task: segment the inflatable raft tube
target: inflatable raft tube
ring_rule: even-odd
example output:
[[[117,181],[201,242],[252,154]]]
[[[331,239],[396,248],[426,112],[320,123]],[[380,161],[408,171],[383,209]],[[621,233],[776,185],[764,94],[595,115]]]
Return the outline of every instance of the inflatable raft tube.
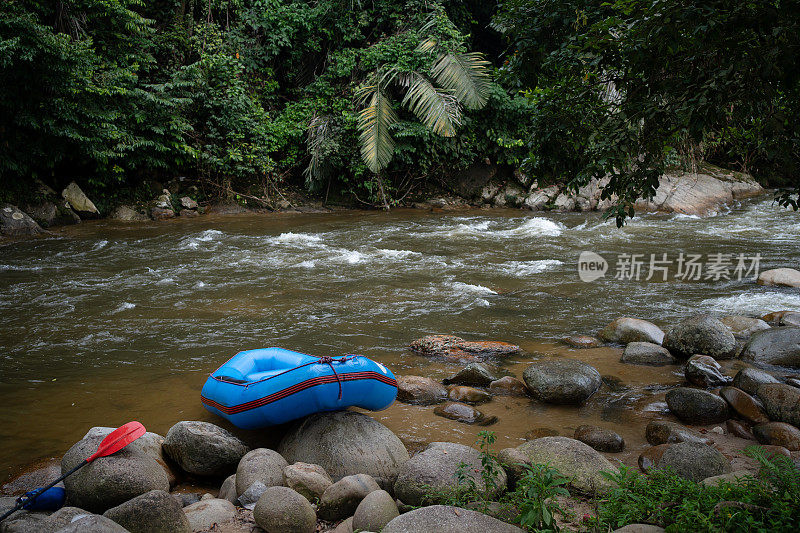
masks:
[[[239,428],[254,429],[285,423],[314,413],[341,410],[353,406],[375,411],[387,408],[394,402],[397,394],[397,384],[393,373],[383,365],[361,355],[348,355],[340,357],[317,357],[276,347],[240,352],[212,373],[202,388],[201,401],[209,411],[226,419]]]

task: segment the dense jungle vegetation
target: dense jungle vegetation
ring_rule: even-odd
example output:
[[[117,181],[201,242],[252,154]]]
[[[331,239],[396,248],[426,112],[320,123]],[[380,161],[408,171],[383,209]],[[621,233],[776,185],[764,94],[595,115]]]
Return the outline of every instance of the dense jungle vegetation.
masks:
[[[434,0],[5,0],[0,7],[0,177],[4,201],[28,193],[37,177],[57,187],[74,179],[100,196],[134,189],[147,180],[163,181],[180,175],[200,179],[209,195],[264,199],[286,184],[304,188],[321,196],[332,195],[362,205],[384,206],[399,203],[410,189],[429,183],[442,184],[471,165],[487,162],[510,169],[519,168],[541,183],[552,181],[579,185],[596,176],[613,176],[605,194],[619,194],[618,216],[624,216],[634,198],[650,195],[665,167],[707,160],[735,170],[746,170],[765,182],[785,188],[783,203],[797,207],[800,157],[800,2],[793,0],[683,2],[676,0],[508,0],[504,2]]]

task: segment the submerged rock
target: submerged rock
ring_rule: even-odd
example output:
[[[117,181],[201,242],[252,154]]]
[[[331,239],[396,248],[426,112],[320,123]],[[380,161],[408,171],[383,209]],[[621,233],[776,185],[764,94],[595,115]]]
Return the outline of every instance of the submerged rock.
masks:
[[[759,275],[757,283],[761,285],[774,286],[782,286],[800,288],[800,271],[790,268],[779,268],[763,271]]]
[[[454,402],[461,402],[471,404],[475,404],[488,402],[492,398],[490,394],[482,390],[467,386],[454,385],[448,388],[448,398]]]
[[[475,424],[483,426],[490,425],[497,422],[497,417],[493,415],[489,416],[478,410],[466,404],[455,402],[447,402],[438,406],[434,409],[434,413],[439,416],[467,424]]]
[[[616,468],[602,454],[580,441],[566,437],[545,437],[526,442],[518,446],[518,450],[525,454],[532,463],[547,464],[559,470],[561,474],[571,479],[570,484],[577,491],[588,494],[601,493],[611,488],[611,482],[600,473],[604,472],[615,472]]]
[[[519,346],[499,341],[467,341],[459,337],[448,335],[430,335],[414,341],[410,345],[411,350],[423,355],[454,358],[472,359],[489,356],[502,356],[514,354],[520,351]]]
[[[702,354],[710,356],[716,359],[729,359],[735,354],[736,341],[732,332],[719,320],[709,315],[698,314],[689,317],[681,321],[667,332],[662,345],[677,357],[688,358],[696,354]]]
[[[397,376],[397,385],[398,387],[397,400],[404,403],[420,405],[430,405],[443,402],[447,396],[447,389],[440,383],[430,378],[419,376],[408,375],[410,376]]]
[[[441,505],[434,505],[417,509],[403,514],[394,519],[382,529],[382,533],[461,533],[470,532],[493,533],[523,533],[521,529],[479,512],[467,509]]]
[[[681,387],[668,391],[665,398],[670,411],[678,417],[683,422],[696,425],[702,425],[723,422],[729,418],[729,412],[727,404],[721,397],[706,391],[684,387]]]
[[[673,357],[667,349],[657,344],[649,342],[637,342],[628,343],[621,358],[621,363],[654,366],[662,366],[676,364],[677,360]]]
[[[585,362],[569,359],[553,359],[538,361],[525,368],[523,379],[534,398],[547,403],[562,404],[579,404],[584,402],[598,390],[602,381],[601,376],[595,368]]]
[[[614,453],[620,452],[624,449],[625,445],[624,439],[618,434],[611,430],[595,426],[587,425],[581,425],[575,430],[574,438],[590,446],[596,450],[603,452]]]
[[[331,413],[320,413],[312,415],[294,424],[280,443],[278,450],[286,459],[292,462],[301,461],[321,465],[334,481],[348,475],[363,473],[368,474],[374,478],[383,489],[392,486],[400,468],[409,458],[406,448],[397,436],[385,426],[366,415],[352,411],[339,411]]]
[[[456,491],[455,481],[460,465],[464,463],[463,472],[474,480],[477,490],[485,493],[490,498],[506,489],[507,479],[505,471],[501,468],[497,472],[494,489],[488,489],[479,473],[482,469],[480,454],[476,449],[461,444],[442,442],[433,442],[423,451],[414,456],[401,468],[394,486],[394,495],[404,503],[416,506],[444,501]]]
[[[465,385],[487,386],[493,381],[497,380],[497,377],[484,365],[480,363],[469,363],[466,367],[459,371],[453,376],[442,381],[447,385],[454,384]]]
[[[706,388],[730,383],[733,379],[725,375],[723,369],[715,359],[709,356],[703,355],[693,355],[686,363],[684,369],[684,374],[687,380],[692,384]]]
[[[606,342],[625,344],[632,342],[648,342],[661,345],[664,337],[664,333],[659,327],[652,323],[644,320],[627,317],[620,317],[612,322],[603,329],[599,334],[600,339]]]
[[[780,327],[754,333],[742,352],[742,360],[758,364],[767,364],[800,368],[800,327]]]
[[[524,382],[516,378],[509,376],[505,376],[505,377],[492,381],[489,385],[490,392],[495,395],[516,396],[523,397],[527,396],[529,392]]]
[[[567,345],[574,348],[584,349],[593,348],[601,346],[602,342],[598,339],[594,337],[585,335],[574,335],[563,339],[563,342]]]
[[[168,432],[163,444],[163,448],[166,454],[188,473],[203,476],[223,476],[235,471],[241,459],[249,450],[248,446],[235,436],[226,430],[208,422],[196,421],[181,421],[172,426]]]

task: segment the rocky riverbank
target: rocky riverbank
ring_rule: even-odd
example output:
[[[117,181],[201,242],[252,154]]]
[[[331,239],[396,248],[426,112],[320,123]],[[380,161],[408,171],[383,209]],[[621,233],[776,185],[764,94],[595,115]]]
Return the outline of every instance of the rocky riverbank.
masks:
[[[0,525],[0,531],[254,532],[377,531],[401,532],[452,531],[518,531],[515,511],[494,503],[519,484],[528,466],[547,464],[568,478],[571,497],[561,503],[582,512],[559,517],[563,528],[585,530],[595,501],[614,485],[602,472],[617,472],[626,442],[611,426],[581,425],[570,437],[540,428],[530,431],[526,442],[496,453],[497,464],[487,471],[485,462],[495,453],[453,442],[432,442],[410,450],[391,430],[367,415],[351,411],[312,415],[283,429],[276,449],[256,447],[216,424],[199,421],[179,421],[163,436],[150,432],[118,454],[97,460],[66,479],[67,506],[52,514],[19,512]],[[644,473],[667,468],[688,480],[708,485],[758,474],[758,464],[742,450],[759,443],[767,455],[800,461],[800,313],[785,311],[759,317],[694,315],[665,328],[641,319],[621,317],[593,336],[564,339],[577,350],[606,343],[622,347],[621,360],[628,365],[664,366],[666,372],[681,371],[686,381],[665,391],[661,415],[640,429],[650,446],[638,455],[638,466]],[[541,358],[531,361],[520,376],[499,375],[494,364],[521,351],[509,343],[433,335],[414,341],[410,347],[422,357],[464,361],[464,368],[440,382],[426,376],[398,375],[398,401],[429,407],[438,415],[467,424],[490,426],[494,422],[477,408],[501,395],[518,395],[538,404],[580,409],[599,389],[619,385],[580,359]],[[9,508],[18,494],[46,483],[90,454],[111,428],[95,427],[69,449],[58,464],[31,471],[4,486],[0,507]],[[462,492],[466,473],[478,503],[449,506]],[[730,362],[736,360],[739,370],[729,374]]]
[[[196,217],[203,214],[237,214],[249,211],[324,212],[332,210],[321,202],[298,192],[287,191],[271,202],[224,201],[199,201],[204,198],[198,186],[186,180],[176,179],[162,185],[153,183],[149,190],[150,198],[117,206],[103,214],[74,181],[59,193],[44,183],[39,181],[36,196],[19,205],[0,204],[0,236],[15,237],[46,233],[45,229],[103,217],[120,222],[132,223]],[[512,208],[537,211],[602,211],[613,205],[615,198],[601,199],[606,180],[595,180],[575,191],[556,185],[539,186],[537,182],[518,172],[503,177],[494,166],[479,166],[465,172],[452,189],[443,194],[432,191],[420,191],[410,205],[423,209]],[[644,211],[672,212],[701,216],[712,215],[735,200],[764,194],[764,190],[751,176],[706,165],[696,173],[678,172],[662,176],[655,198],[637,203],[637,209]],[[255,209],[245,205],[259,205]]]

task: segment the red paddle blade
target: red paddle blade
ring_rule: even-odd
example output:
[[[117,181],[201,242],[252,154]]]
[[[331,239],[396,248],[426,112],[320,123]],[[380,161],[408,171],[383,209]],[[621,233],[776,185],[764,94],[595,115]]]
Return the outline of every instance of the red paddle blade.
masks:
[[[145,427],[140,423],[136,421],[132,421],[123,425],[112,432],[106,437],[101,442],[96,452],[85,460],[88,463],[100,457],[104,457],[112,454],[120,450],[146,433]]]

